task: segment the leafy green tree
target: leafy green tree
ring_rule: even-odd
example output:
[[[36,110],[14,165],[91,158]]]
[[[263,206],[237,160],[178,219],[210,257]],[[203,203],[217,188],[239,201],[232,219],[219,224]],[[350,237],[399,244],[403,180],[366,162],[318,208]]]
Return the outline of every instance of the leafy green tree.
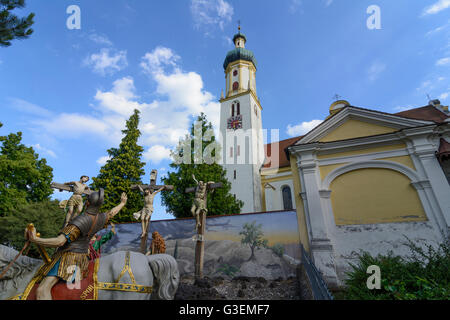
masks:
[[[243,230],[238,234],[242,235],[241,243],[249,245],[251,249],[251,255],[249,261],[255,258],[254,254],[256,249],[263,248],[268,248],[268,239],[263,239],[262,224],[256,225],[255,221],[251,223],[245,223],[243,226]]]
[[[48,199],[53,192],[50,185],[53,178],[52,168],[47,165],[46,158],[39,159],[39,155],[35,153],[32,147],[27,147],[21,143],[22,137],[22,132],[15,133],[17,134],[12,133],[7,136],[0,136],[0,141],[2,145],[0,152],[0,216],[4,215],[20,205],[24,205],[28,202],[40,202]]]
[[[14,9],[21,8],[25,7],[25,0],[0,0],[0,46],[6,47],[11,45],[11,41],[15,39],[25,39],[29,37],[33,32],[32,26],[34,22],[33,19],[35,15],[34,13],[30,13],[26,18],[20,18],[15,15],[11,13]]]
[[[58,201],[56,200],[33,203],[26,203],[20,205],[3,217],[0,217],[0,243],[14,248],[19,251],[23,246],[25,242],[24,233],[25,228],[29,223],[33,223],[42,237],[49,238],[57,236],[60,229],[64,221],[65,215],[63,209],[59,208]],[[31,245],[28,256],[39,258],[39,253],[35,245]],[[54,251],[54,249],[46,249],[50,256]]]
[[[143,207],[143,200],[142,196],[139,192],[129,191],[132,184],[142,184],[141,177],[145,174],[144,169],[145,163],[140,161],[144,149],[136,143],[141,134],[138,128],[140,118],[138,109],[133,114],[126,123],[126,129],[121,132],[125,135],[118,148],[112,148],[107,151],[110,158],[105,165],[101,168],[98,176],[93,178],[93,182],[91,188],[97,190],[102,187],[105,191],[105,201],[102,209],[106,211],[111,209],[119,204],[122,192],[127,193],[128,199],[127,204],[114,219],[114,222],[129,222],[134,221],[132,214]]]
[[[194,193],[185,194],[185,189],[196,185],[192,177],[193,173],[197,180],[206,182],[211,181],[218,182],[222,182],[223,187],[214,190],[214,192],[208,192],[207,206],[208,210],[208,215],[223,215],[240,213],[243,202],[234,198],[229,192],[231,189],[231,184],[226,178],[226,172],[221,165],[217,164],[218,157],[220,156],[220,147],[216,142],[211,122],[207,121],[206,116],[202,113],[191,127],[191,133],[181,140],[177,148],[171,155],[176,159],[170,166],[174,171],[168,173],[168,177],[161,179],[165,184],[174,186],[174,191],[162,191],[162,203],[166,208],[167,212],[173,215],[177,218],[191,217],[190,211],[194,198]]]

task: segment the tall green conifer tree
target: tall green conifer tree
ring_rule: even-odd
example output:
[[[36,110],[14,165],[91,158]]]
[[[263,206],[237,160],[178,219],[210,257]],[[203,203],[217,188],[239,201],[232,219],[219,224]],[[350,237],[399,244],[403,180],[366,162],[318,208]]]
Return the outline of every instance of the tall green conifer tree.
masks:
[[[168,177],[162,179],[165,185],[174,185],[174,191],[162,191],[162,204],[166,206],[167,212],[173,215],[177,218],[192,217],[190,210],[193,203],[194,193],[185,194],[185,189],[196,185],[191,175],[194,174],[197,180],[206,182],[211,181],[223,183],[223,188],[219,188],[212,192],[208,192],[208,215],[215,215],[238,214],[243,206],[243,202],[234,198],[229,192],[231,189],[231,184],[226,178],[226,171],[217,161],[220,156],[220,146],[216,143],[213,129],[211,123],[207,121],[206,116],[202,113],[191,127],[191,133],[181,140],[176,150],[172,155],[178,160],[169,165],[174,171],[168,173]]]
[[[130,187],[134,184],[142,184],[141,177],[145,174],[144,169],[145,163],[141,161],[143,151],[143,147],[138,145],[137,142],[141,134],[138,128],[139,122],[139,111],[135,110],[133,114],[126,123],[126,129],[121,132],[125,135],[118,148],[112,148],[106,151],[110,158],[105,165],[101,168],[98,176],[93,178],[93,182],[91,188],[97,190],[101,188],[105,189],[105,201],[102,209],[106,211],[111,209],[119,204],[122,192],[127,193],[128,200],[126,205],[114,219],[115,222],[128,222],[135,221],[132,214],[143,208],[143,199],[141,194],[135,191],[131,191]]]

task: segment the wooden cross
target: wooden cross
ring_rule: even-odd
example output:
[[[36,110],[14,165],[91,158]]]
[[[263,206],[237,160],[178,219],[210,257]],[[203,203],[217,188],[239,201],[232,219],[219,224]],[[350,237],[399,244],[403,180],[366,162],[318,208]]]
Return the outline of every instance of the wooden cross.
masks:
[[[141,185],[131,185],[131,190],[139,190],[139,187],[141,187],[143,191],[148,189],[152,193],[159,189],[163,188],[163,190],[171,191],[175,190],[173,185],[156,185],[157,175],[157,171],[158,170],[154,169],[151,171],[150,178],[150,183],[149,185],[145,184]],[[144,237],[141,238],[141,242],[140,249],[141,253],[145,254],[146,252],[148,236],[148,232],[150,228],[150,220],[149,222]]]
[[[154,168],[151,172],[150,179],[150,183],[149,185],[145,184],[139,186],[144,190],[148,189],[152,192],[153,192],[163,187],[165,188],[162,190],[172,191],[174,190],[174,186],[172,185],[156,185],[157,174],[157,170],[155,169]],[[131,185],[131,190],[139,190],[139,189],[138,185]]]
[[[203,278],[204,250],[204,238],[206,227],[206,217],[207,211],[201,210],[199,214],[199,219],[200,225],[197,229],[197,239],[195,251],[195,278]],[[207,193],[208,191],[223,187],[223,185],[221,182],[217,183],[207,184],[205,197],[207,197]],[[196,192],[198,187],[185,188],[185,193],[191,193]]]

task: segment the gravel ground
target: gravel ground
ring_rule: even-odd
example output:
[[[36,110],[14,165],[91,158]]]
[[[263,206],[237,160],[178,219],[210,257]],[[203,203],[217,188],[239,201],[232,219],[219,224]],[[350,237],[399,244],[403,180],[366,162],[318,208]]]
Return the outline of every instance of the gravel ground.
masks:
[[[246,277],[236,277],[232,279],[227,279],[220,277],[211,278],[205,277],[197,282],[193,276],[182,276],[178,290],[175,296],[175,300],[300,300],[300,290],[297,278],[290,278],[285,280],[279,279],[271,281],[260,277],[256,278]]]

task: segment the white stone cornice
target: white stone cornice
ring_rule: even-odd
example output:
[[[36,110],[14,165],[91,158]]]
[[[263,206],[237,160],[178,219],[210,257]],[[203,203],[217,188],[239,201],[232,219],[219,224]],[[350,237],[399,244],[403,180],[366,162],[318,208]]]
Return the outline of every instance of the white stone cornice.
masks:
[[[331,190],[319,190],[319,194],[321,198],[326,198],[326,199],[330,198],[331,194]]]
[[[419,181],[411,182],[411,184],[417,191],[426,189],[427,188],[431,188],[431,184],[429,180],[423,180]]]
[[[351,163],[340,167],[332,171],[323,179],[322,184],[322,190],[329,190],[331,182],[339,176],[345,173],[359,169],[370,168],[382,168],[389,169],[400,172],[408,177],[412,182],[415,182],[426,179],[421,179],[417,173],[411,169],[397,162],[388,161],[380,160],[370,160],[368,161],[364,161]]]
[[[312,130],[299,140],[296,144],[304,144],[319,140],[328,133],[329,130],[343,122],[347,119],[360,119],[367,122],[387,126],[399,130],[408,128],[434,124],[434,122],[421,120],[411,119],[385,113],[354,107],[346,107]]]

